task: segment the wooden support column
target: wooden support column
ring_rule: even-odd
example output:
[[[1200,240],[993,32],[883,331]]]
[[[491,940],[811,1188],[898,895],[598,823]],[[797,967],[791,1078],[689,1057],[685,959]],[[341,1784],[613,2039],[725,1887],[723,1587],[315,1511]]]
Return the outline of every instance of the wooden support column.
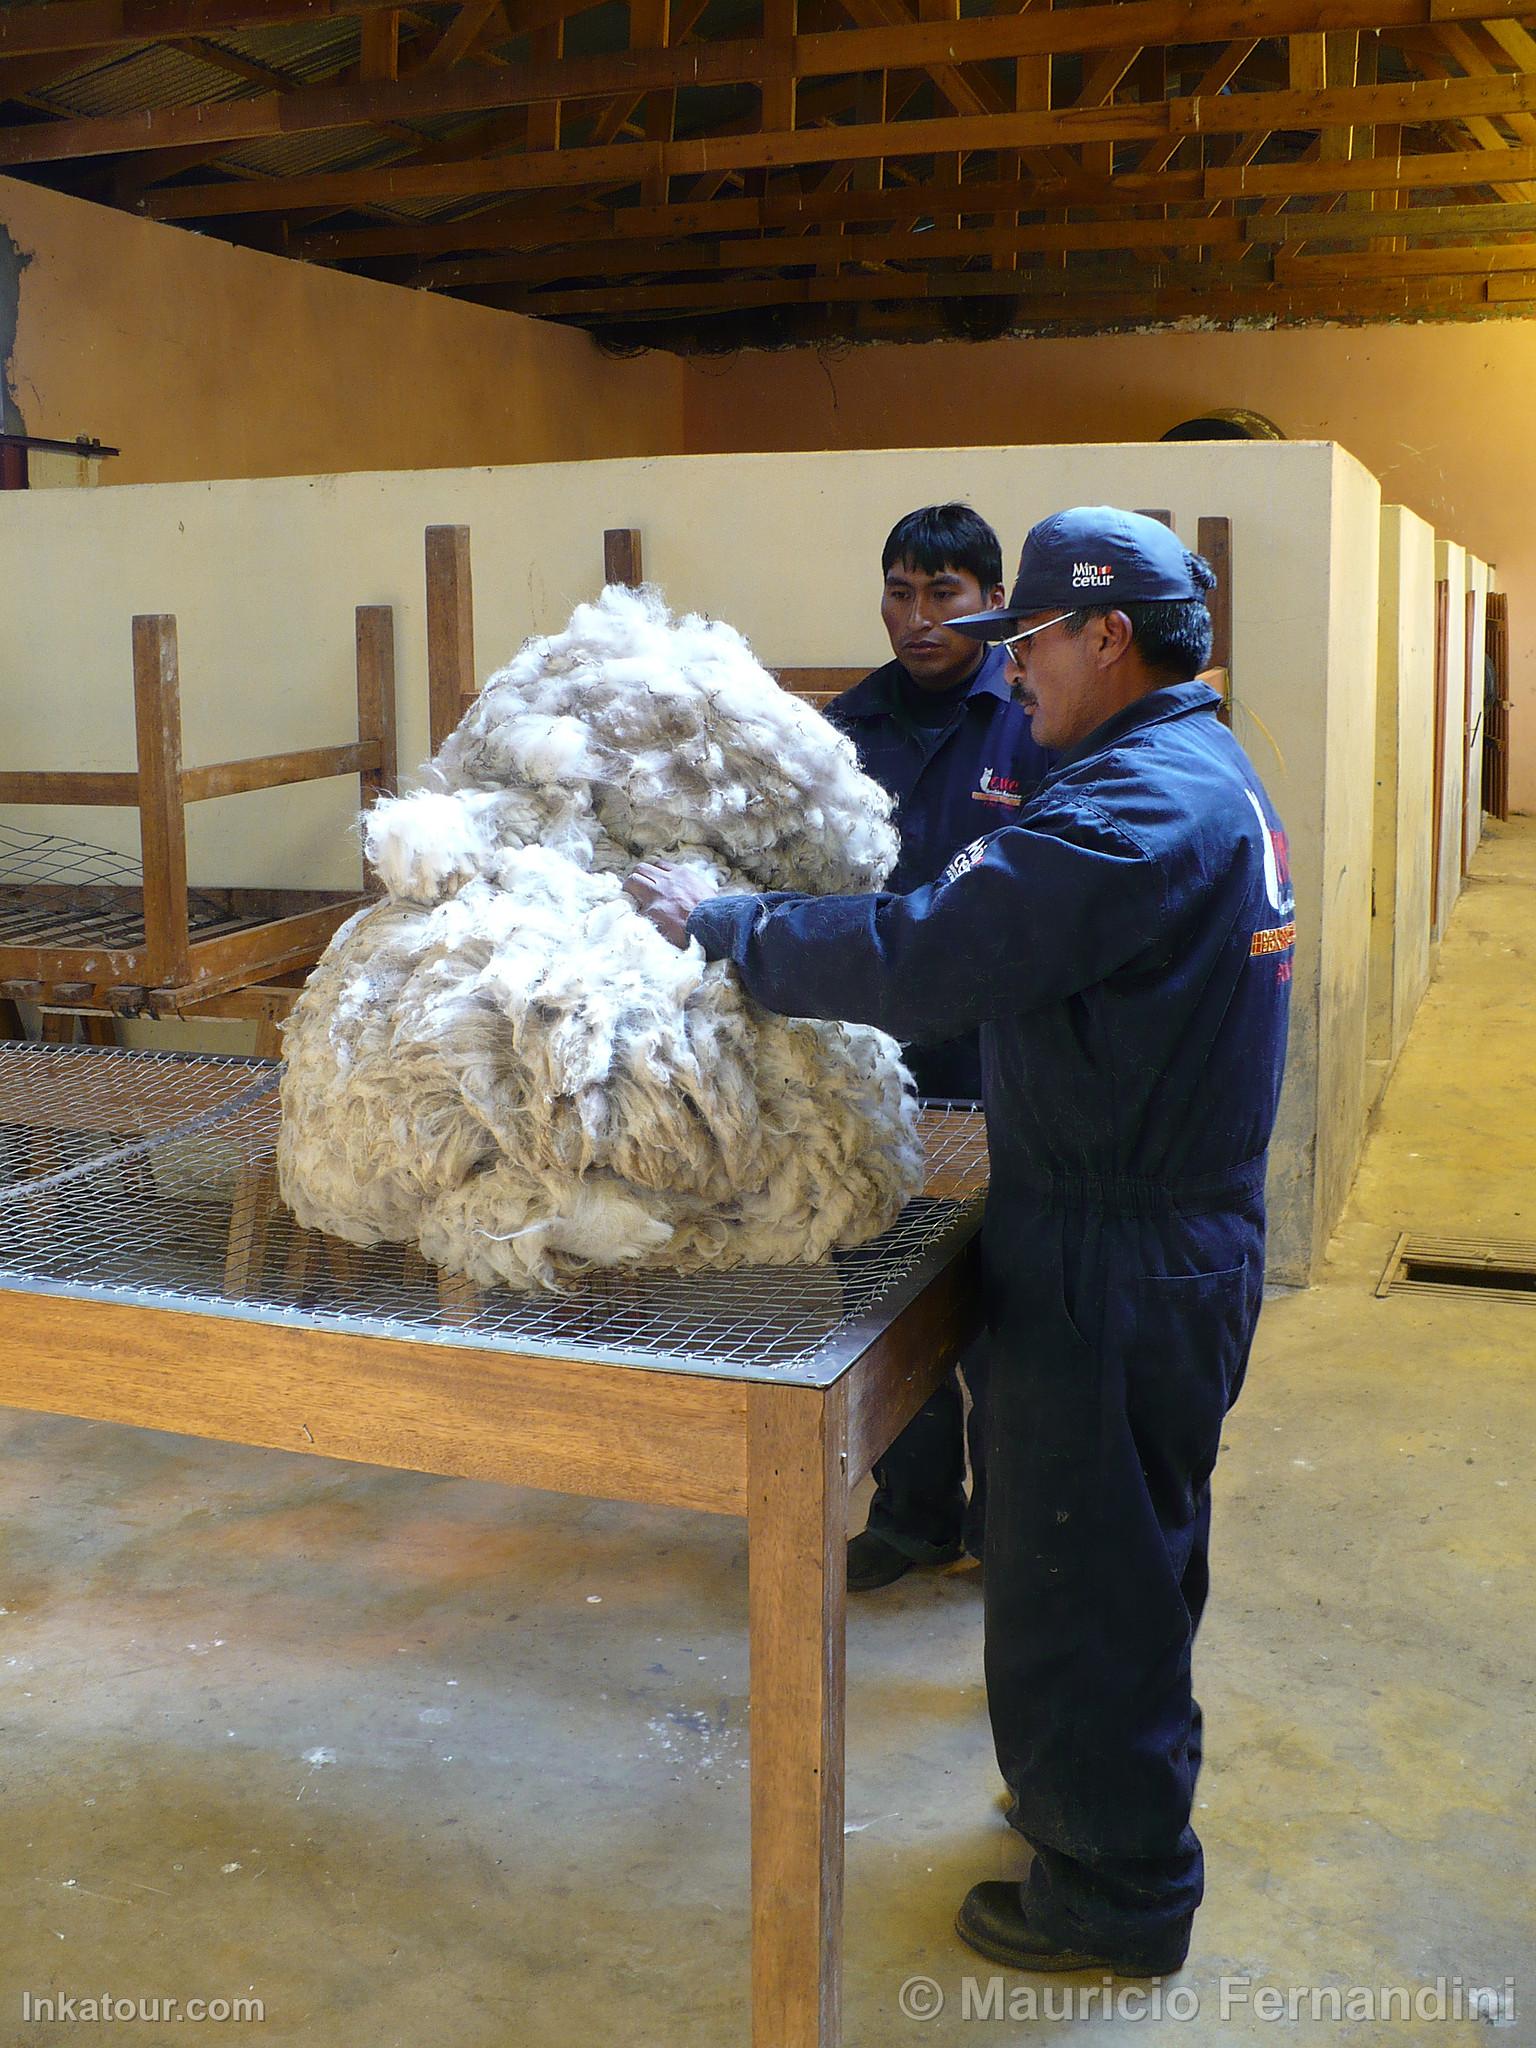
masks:
[[[877,125],[888,121],[888,74],[882,70],[859,72],[854,85],[854,123]],[[849,181],[849,190],[859,192],[879,192],[884,186],[884,156],[863,158],[856,163]]]
[[[943,21],[958,22],[960,18],[960,0],[917,0],[917,18],[924,22]],[[959,184],[963,181],[965,158],[961,153],[934,156],[931,177],[936,182]],[[958,227],[960,223],[958,214],[951,224]]]
[[[636,588],[643,582],[642,535],[639,529],[610,529],[604,531],[604,583]]]
[[[147,979],[156,985],[184,983],[189,977],[188,893],[181,749],[177,631],[173,615],[135,616],[132,627],[140,826]]]
[[[672,31],[671,0],[630,0],[630,50],[665,50],[670,44]],[[675,89],[648,92],[643,103],[643,127],[646,141],[665,147],[673,140],[676,100]],[[671,180],[663,168],[647,169],[641,177],[641,204],[666,204]]]
[[[796,126],[796,79],[792,70],[767,76],[762,82],[760,124],[764,132],[790,132]],[[791,44],[797,34],[798,0],[764,0],[763,21],[765,39],[771,44]]]
[[[1200,517],[1197,526],[1197,551],[1206,559],[1216,576],[1216,584],[1207,596],[1207,605],[1212,618],[1213,638],[1211,661],[1213,666],[1230,668],[1232,651],[1232,602],[1231,573],[1232,569],[1230,521],[1227,517]]]
[[[838,2048],[840,2033],[844,1794],[844,1729],[847,1467],[847,1383],[826,1390],[756,1383],[747,1390],[751,1730],[753,2048]]]
[[[359,78],[365,82],[395,82],[399,75],[399,9],[384,7],[362,16],[359,23],[360,35]]]
[[[476,691],[469,527],[441,525],[426,528],[426,615],[430,748],[434,756],[463,716],[465,703]]]
[[[1048,111],[1053,103],[1053,56],[1047,52],[1021,57],[1015,61],[1013,103],[1016,112]],[[998,152],[996,163],[997,177],[1019,186],[1024,160],[1023,151]],[[995,217],[995,226],[1009,230],[1018,228],[1021,213],[1016,209]],[[1019,252],[1015,249],[1005,259],[994,258],[993,268],[1020,269]],[[1054,0],[1035,0],[1034,12],[1049,12]]]
[[[531,150],[557,150],[561,147],[562,101],[554,100],[531,105],[528,111],[528,124],[524,147]],[[530,38],[531,60],[535,65],[558,62],[564,55],[564,18],[535,31]]]
[[[1206,601],[1212,622],[1212,647],[1209,668],[1221,674],[1223,702],[1220,714],[1222,722],[1230,726],[1232,722],[1232,565],[1230,521],[1226,516],[1200,517],[1197,524],[1197,550],[1208,562],[1216,577],[1215,586],[1207,593]]]
[[[395,794],[397,778],[395,663],[393,610],[392,606],[357,606],[355,619],[356,677],[359,742],[379,744],[379,766],[359,772],[361,808],[367,809],[384,796]],[[366,891],[371,885],[364,861],[363,886]]]

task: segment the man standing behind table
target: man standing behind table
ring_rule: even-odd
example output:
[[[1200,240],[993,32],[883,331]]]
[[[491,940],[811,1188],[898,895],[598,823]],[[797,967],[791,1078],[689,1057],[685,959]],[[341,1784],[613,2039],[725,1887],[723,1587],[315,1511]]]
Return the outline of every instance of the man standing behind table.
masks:
[[[996,532],[970,506],[952,503],[920,508],[898,521],[884,545],[881,617],[895,658],[826,706],[827,719],[853,739],[863,769],[895,798],[901,853],[886,887],[900,894],[937,879],[952,856],[976,836],[1011,821],[1051,765],[1008,687],[1004,651],[947,629],[947,620],[1004,603],[1001,551]],[[972,1493],[966,1503],[963,1401],[958,1374],[951,1373],[875,1466],[876,1489],[865,1530],[848,1544],[849,1590],[870,1591],[891,1584],[915,1566],[936,1566],[981,1553],[985,1495],[979,1359],[966,1366],[973,1406],[971,1434]],[[903,1054],[922,1096],[976,1101],[981,1093],[979,1035],[973,1029],[938,1043],[911,1045]]]
[[[1285,836],[1249,760],[1217,718],[1218,698],[1196,679],[1210,656],[1209,567],[1152,519],[1090,506],[1045,519],[1029,532],[1008,605],[968,624],[1005,645],[1037,739],[1061,753],[1017,821],[957,854],[938,884],[901,896],[710,896],[694,874],[655,863],[638,868],[624,887],[665,936],[735,963],[751,996],[779,1013],[871,1023],[905,1039],[981,1025],[991,1176],[981,1243],[987,1346],[986,1682],[998,1762],[1012,1794],[1011,1821],[1036,1851],[1025,1882],[978,1883],[961,1904],[957,1931],[986,1957],[1025,1969],[1163,1975],[1182,1966],[1203,1888],[1202,1849],[1190,1823],[1203,1729],[1191,1688],[1191,1649],[1207,1596],[1211,1484],[1224,1415],[1241,1387],[1263,1292],[1265,1164],[1283,1070],[1295,930]]]

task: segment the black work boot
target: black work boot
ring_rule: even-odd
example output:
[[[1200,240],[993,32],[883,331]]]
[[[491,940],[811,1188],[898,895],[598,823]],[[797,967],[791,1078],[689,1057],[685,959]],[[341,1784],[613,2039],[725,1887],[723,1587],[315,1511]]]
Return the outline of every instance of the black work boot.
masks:
[[[934,1550],[932,1555],[920,1559],[907,1555],[875,1530],[867,1529],[847,1543],[847,1582],[849,1590],[857,1592],[876,1590],[896,1582],[910,1570],[952,1564],[963,1554],[960,1544]]]
[[[1134,1956],[1114,1955],[1064,1946],[1062,1942],[1032,1927],[1025,1912],[1023,1888],[1015,1881],[988,1881],[972,1886],[957,1915],[956,1929],[963,1941],[990,1960],[1028,1972],[1045,1973],[1092,1971],[1133,1978],[1161,1977],[1177,1973],[1186,1959],[1189,1937],[1187,1928],[1170,1932],[1158,1952]]]

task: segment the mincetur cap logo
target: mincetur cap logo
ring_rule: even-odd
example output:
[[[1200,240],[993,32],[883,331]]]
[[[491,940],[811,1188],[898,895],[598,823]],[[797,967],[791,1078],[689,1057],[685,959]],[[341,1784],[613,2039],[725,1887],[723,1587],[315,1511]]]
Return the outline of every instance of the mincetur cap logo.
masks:
[[[1114,572],[1113,565],[1075,562],[1073,566],[1072,588],[1101,587],[1112,583]]]

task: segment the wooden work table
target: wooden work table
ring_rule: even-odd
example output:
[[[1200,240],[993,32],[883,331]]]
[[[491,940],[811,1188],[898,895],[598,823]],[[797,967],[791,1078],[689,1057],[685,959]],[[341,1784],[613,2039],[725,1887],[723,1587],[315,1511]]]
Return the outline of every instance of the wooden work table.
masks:
[[[276,1070],[267,1062],[0,1044],[0,1289],[4,1295],[0,1404],[405,1469],[745,1516],[748,1524],[751,1727],[752,2040],[755,2048],[835,2048],[840,2039],[845,1641],[845,1533],[849,1492],[949,1369],[978,1324],[974,1255],[986,1156],[978,1115],[953,1109],[924,1112],[932,1162],[927,1194],[885,1238],[829,1267],[692,1278],[615,1279],[559,1301],[555,1333],[538,1301],[447,1286],[399,1246],[361,1252],[297,1230],[270,1197]]]

